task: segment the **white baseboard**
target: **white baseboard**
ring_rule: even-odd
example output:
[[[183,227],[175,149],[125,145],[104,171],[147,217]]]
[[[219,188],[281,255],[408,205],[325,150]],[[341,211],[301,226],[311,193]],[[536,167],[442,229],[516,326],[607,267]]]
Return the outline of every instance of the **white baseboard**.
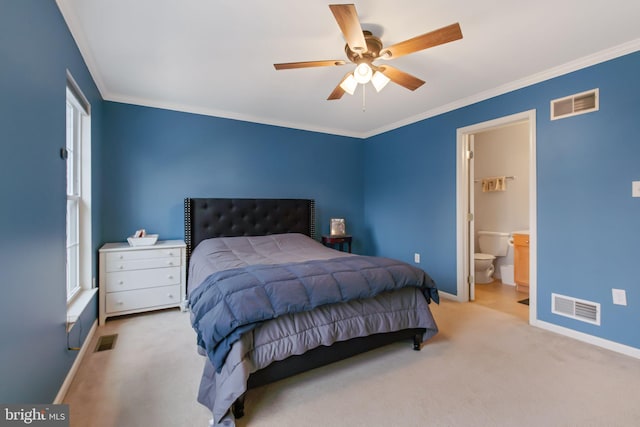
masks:
[[[53,403],[54,404],[58,404],[62,403],[82,361],[86,352],[90,345],[98,325],[98,320],[96,319],[93,324],[89,332],[86,337],[82,346],[61,387]]]
[[[546,322],[538,320],[531,326],[535,326],[562,335],[590,344],[609,350],[629,356],[640,360],[640,349],[615,342],[577,331]]]
[[[530,321],[530,325],[536,327],[556,333],[593,345],[638,359],[640,359],[640,349],[615,342],[584,333],[568,328],[563,327],[550,323],[539,320],[534,317]],[[458,296],[443,291],[439,291],[439,295],[443,298],[460,302],[462,302]]]
[[[456,301],[461,302],[460,298],[456,295],[438,290],[438,292],[439,296],[444,298],[447,299]]]

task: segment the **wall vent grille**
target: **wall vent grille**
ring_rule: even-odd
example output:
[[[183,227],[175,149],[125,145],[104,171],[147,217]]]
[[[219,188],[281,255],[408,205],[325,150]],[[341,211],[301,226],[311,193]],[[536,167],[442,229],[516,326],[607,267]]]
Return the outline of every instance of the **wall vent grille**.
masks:
[[[600,304],[575,298],[552,293],[552,313],[597,325],[600,325]]]
[[[557,99],[551,101],[551,120],[555,120],[600,110],[599,109],[599,89],[596,88],[592,90]]]

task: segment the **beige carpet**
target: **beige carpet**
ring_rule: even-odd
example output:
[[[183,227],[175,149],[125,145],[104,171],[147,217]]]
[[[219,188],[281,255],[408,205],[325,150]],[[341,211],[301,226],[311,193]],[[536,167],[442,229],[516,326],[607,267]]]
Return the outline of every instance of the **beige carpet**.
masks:
[[[432,308],[441,331],[418,352],[412,351],[410,342],[396,344],[248,392],[245,417],[237,421],[237,427],[336,426],[632,426],[640,425],[640,361],[532,327],[516,317],[472,303],[462,304],[446,300]],[[195,401],[203,360],[197,355],[188,314],[170,310],[111,320],[98,329],[96,336],[119,333],[114,350],[87,354],[65,400],[70,406],[71,427],[206,426],[211,414]]]

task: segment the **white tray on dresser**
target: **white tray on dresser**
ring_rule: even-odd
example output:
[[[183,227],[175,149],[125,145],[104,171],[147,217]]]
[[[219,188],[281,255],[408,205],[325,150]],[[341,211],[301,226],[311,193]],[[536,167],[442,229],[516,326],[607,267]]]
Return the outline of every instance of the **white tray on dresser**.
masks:
[[[141,312],[179,306],[184,310],[186,306],[186,273],[185,258],[186,244],[181,240],[165,240],[149,246],[130,246],[127,242],[109,243],[103,245],[99,252],[99,324],[103,325],[107,317]]]

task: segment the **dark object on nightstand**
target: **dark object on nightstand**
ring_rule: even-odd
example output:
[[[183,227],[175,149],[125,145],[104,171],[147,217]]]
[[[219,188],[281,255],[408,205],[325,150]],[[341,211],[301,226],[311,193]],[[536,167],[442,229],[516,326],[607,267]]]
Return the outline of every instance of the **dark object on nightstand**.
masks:
[[[339,246],[339,250],[343,251],[345,242],[348,246],[348,252],[351,253],[352,249],[351,245],[352,245],[352,235],[322,235],[322,243],[326,246],[332,247],[337,244]]]

